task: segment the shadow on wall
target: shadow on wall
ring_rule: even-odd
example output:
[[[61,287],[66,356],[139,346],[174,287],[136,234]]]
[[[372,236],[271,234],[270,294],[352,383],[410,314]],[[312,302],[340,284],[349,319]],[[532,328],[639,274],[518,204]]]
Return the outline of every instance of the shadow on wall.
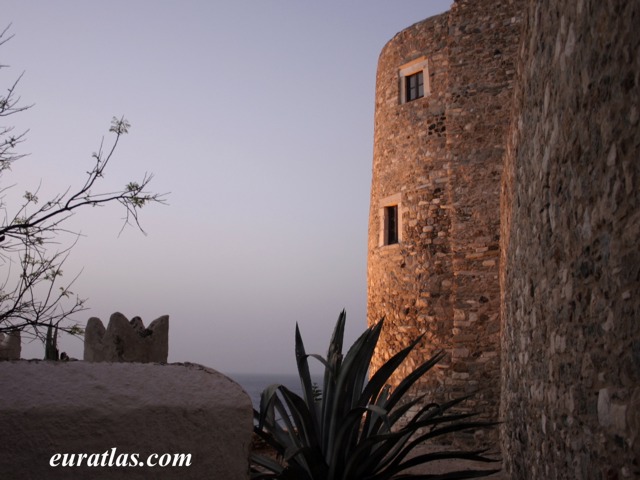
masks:
[[[640,76],[640,1],[590,1],[530,0],[527,7],[509,143],[503,175],[501,251],[503,304],[502,415],[505,422],[502,432],[506,466],[513,479],[546,478],[615,479],[640,478],[640,254],[639,243],[640,233]]]

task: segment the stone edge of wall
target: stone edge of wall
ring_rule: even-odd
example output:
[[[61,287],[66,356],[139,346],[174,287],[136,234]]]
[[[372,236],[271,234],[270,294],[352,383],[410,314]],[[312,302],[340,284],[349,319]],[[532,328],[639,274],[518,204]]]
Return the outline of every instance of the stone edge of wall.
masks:
[[[88,475],[95,479],[110,478],[126,473],[127,478],[146,478],[158,474],[159,468],[51,468],[48,461],[53,453],[74,453],[101,454],[115,447],[118,454],[139,453],[141,459],[152,453],[192,453],[192,466],[187,468],[162,468],[162,479],[248,478],[248,460],[252,427],[252,407],[250,398],[237,383],[211,368],[190,363],[157,364],[125,363],[53,362],[34,360],[0,362],[0,381],[3,393],[0,398],[0,471],[9,478],[77,478]]]

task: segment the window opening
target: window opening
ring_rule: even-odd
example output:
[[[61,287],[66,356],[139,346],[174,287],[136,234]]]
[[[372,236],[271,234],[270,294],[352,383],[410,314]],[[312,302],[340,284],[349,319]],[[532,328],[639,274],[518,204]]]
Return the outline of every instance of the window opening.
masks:
[[[429,74],[428,61],[427,57],[423,56],[411,61],[401,66],[398,71],[399,79],[399,103],[402,104],[426,97],[430,96]]]
[[[386,206],[384,210],[385,210],[385,245],[390,245],[398,243],[398,208],[397,204],[392,206]]]
[[[420,98],[424,97],[424,81],[423,72],[421,71],[419,72],[405,77],[406,85],[406,94],[407,96],[406,101],[408,102]]]

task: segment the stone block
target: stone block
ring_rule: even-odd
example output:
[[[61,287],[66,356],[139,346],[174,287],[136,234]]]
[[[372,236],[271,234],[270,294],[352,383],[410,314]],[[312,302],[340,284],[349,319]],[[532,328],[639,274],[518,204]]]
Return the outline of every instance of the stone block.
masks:
[[[601,427],[610,428],[620,433],[624,432],[626,428],[626,405],[615,401],[615,397],[610,388],[604,388],[599,390],[597,408],[598,420]]]
[[[0,363],[0,378],[2,382],[0,402],[0,470],[2,478],[26,480],[101,479],[125,478],[129,480],[159,478],[164,480],[239,479],[248,479],[248,458],[252,427],[252,401],[238,384],[214,370],[195,364],[164,364],[15,361]],[[169,460],[173,463],[174,458],[184,466],[147,466],[148,458],[153,463]],[[60,465],[65,455],[76,454],[73,467]],[[77,466],[80,454],[86,454],[81,466]],[[127,461],[130,466],[117,466],[118,461]]]
[[[169,315],[162,316],[155,320],[146,329],[140,317],[134,317],[130,322],[122,313],[116,312],[111,317],[106,330],[101,320],[95,317],[90,318],[85,329],[84,360],[92,362],[137,362],[146,363],[153,362],[166,363],[168,356],[168,343]]]
[[[452,357],[457,358],[465,358],[469,357],[470,351],[466,348],[456,348],[452,349]]]

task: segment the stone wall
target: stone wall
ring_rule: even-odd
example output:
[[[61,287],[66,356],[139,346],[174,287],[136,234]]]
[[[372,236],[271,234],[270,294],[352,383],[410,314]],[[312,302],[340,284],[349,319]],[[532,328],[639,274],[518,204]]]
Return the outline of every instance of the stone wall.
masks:
[[[370,325],[384,317],[386,322],[373,361],[374,370],[421,333],[428,330],[420,354],[410,358],[403,367],[404,374],[413,369],[421,359],[443,344],[451,328],[452,310],[447,292],[441,292],[442,286],[451,283],[451,264],[448,234],[450,226],[447,201],[446,122],[445,118],[448,59],[446,48],[447,16],[441,15],[416,24],[400,33],[384,47],[378,62],[373,170],[369,224],[368,293],[368,317]],[[425,54],[429,61],[430,96],[409,103],[399,104],[398,68],[402,65]],[[379,246],[382,217],[380,210],[381,200],[397,194],[401,196],[398,214],[401,218],[402,239],[398,244]]]
[[[21,335],[20,331],[13,331],[4,333],[0,332],[0,360],[16,360],[20,359],[21,349]]]
[[[374,370],[419,334],[426,333],[420,348],[403,366],[400,374],[404,376],[438,349],[445,349],[449,355],[419,386],[419,391],[432,391],[438,400],[458,397],[480,387],[485,389],[466,405],[490,418],[497,418],[499,399],[499,289],[498,270],[500,173],[510,110],[515,59],[520,30],[521,1],[462,0],[453,4],[451,11],[415,24],[396,35],[383,49],[378,63],[373,167],[368,254],[368,317],[370,325],[385,316],[386,322],[373,364]],[[408,62],[422,57],[428,58],[429,92],[424,98],[404,103],[399,98],[399,69]],[[402,234],[399,244],[380,246],[384,201],[394,196],[399,199]]]
[[[517,51],[520,38],[523,1],[519,0],[455,1],[450,12],[448,45],[450,58],[447,112],[447,157],[450,167],[449,175],[451,214],[451,244],[453,283],[451,287],[453,311],[453,327],[450,332],[453,344],[451,368],[455,396],[469,389],[482,388],[467,404],[492,419],[497,419],[500,393],[500,301],[499,268],[500,183],[506,139],[510,120]]]
[[[640,148],[640,2],[615,0],[531,0],[528,5],[515,103],[515,110],[503,180],[502,209],[503,368],[502,383],[503,450],[507,469],[513,479],[623,479],[640,477],[640,256],[640,163],[637,156]]]
[[[248,479],[248,459],[252,428],[252,407],[250,398],[239,385],[216,371],[195,364],[92,363],[79,361],[59,362],[35,361],[0,362],[0,477],[4,479],[36,480],[91,479],[95,480],[120,478],[148,480],[153,478],[186,480],[217,479]],[[178,464],[173,466],[174,454],[190,454],[190,466],[186,466],[187,457],[176,457]],[[56,467],[49,464],[55,454],[60,454]],[[67,454],[67,466],[62,465],[62,454]],[[75,454],[73,466],[69,466],[70,454]],[[171,466],[159,467],[160,458]],[[79,454],[87,455],[78,466]],[[155,466],[145,465],[148,457]]]
[[[85,329],[84,342],[84,360],[94,362],[137,362],[148,363],[153,362],[166,363],[168,356],[168,345],[169,315],[164,315],[152,321],[146,329],[141,317],[134,317],[130,322],[122,313],[116,312],[111,317],[106,329],[100,319],[95,317],[90,318]]]

